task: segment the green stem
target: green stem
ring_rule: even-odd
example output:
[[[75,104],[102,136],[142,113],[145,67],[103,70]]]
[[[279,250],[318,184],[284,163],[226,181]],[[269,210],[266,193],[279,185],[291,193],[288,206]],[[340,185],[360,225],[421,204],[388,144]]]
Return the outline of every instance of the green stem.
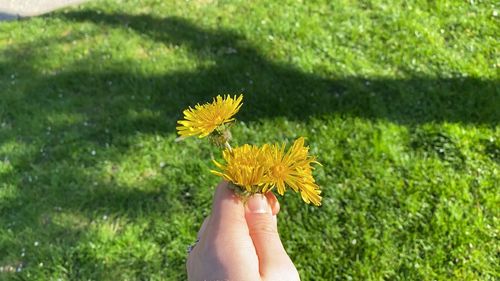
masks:
[[[233,150],[231,146],[227,140],[224,144],[224,145],[229,151],[231,154],[233,151]]]

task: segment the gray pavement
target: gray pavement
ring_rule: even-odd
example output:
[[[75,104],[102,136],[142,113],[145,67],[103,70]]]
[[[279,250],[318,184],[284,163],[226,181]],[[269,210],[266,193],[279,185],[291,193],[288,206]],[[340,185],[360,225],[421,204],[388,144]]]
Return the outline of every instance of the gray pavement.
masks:
[[[78,4],[89,0],[0,0],[0,20],[8,20],[17,19],[23,17],[28,17],[40,15],[55,10],[68,6]]]

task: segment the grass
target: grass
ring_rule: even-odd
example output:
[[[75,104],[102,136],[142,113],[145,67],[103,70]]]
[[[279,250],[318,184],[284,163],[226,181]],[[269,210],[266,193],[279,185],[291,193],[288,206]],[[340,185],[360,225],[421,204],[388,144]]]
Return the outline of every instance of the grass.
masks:
[[[304,280],[499,280],[499,266],[500,106],[498,6],[491,1],[225,1],[203,0],[181,1],[125,1],[97,1],[36,18],[0,23],[0,256],[0,280],[185,280],[186,246],[194,240],[197,229],[210,210],[211,195],[218,179],[208,173],[212,154],[219,158],[217,150],[197,139],[176,143],[175,123],[186,106],[207,101],[219,93],[245,93],[245,103],[233,133],[240,144],[289,141],[303,134],[323,165],[315,174],[325,193],[322,207],[305,206],[296,193],[281,197],[280,231],[286,248]]]

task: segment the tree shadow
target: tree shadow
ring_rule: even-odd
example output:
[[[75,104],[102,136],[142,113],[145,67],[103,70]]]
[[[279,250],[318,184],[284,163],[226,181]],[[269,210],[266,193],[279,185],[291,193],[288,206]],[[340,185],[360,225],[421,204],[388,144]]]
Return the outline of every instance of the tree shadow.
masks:
[[[176,81],[186,81],[175,86],[182,88],[186,104],[208,99],[216,93],[242,91],[246,93],[247,111],[241,113],[243,120],[282,116],[292,119],[300,119],[334,113],[344,114],[372,119],[379,118],[402,124],[417,124],[431,122],[458,122],[496,125],[500,119],[500,114],[497,109],[500,104],[500,81],[470,77],[450,78],[428,77],[410,74],[408,79],[397,79],[362,77],[323,77],[303,72],[290,65],[273,62],[264,56],[244,36],[229,30],[212,30],[199,27],[181,18],[172,17],[158,18],[146,15],[108,14],[97,13],[92,11],[62,13],[60,16],[67,20],[92,23],[120,28],[129,28],[156,41],[168,45],[179,45],[189,48],[190,52],[203,60],[214,60],[214,66],[191,73],[174,73],[152,79],[160,81],[165,89]],[[171,97],[160,96],[166,104]]]

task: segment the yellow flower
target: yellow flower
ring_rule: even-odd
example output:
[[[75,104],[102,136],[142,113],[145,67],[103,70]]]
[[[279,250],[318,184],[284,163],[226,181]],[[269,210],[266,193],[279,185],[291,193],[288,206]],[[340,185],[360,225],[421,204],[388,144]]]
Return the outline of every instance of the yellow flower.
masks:
[[[242,146],[231,149],[233,150],[227,149],[223,151],[223,157],[227,165],[223,165],[214,160],[215,165],[221,170],[221,172],[213,170],[210,171],[216,175],[223,177],[226,180],[244,189],[248,192],[253,193],[260,191],[258,186],[262,185],[264,175],[268,168],[264,164],[266,163],[266,159],[262,149],[256,146],[246,144]]]
[[[265,193],[276,187],[279,194],[283,195],[287,187],[291,188],[296,192],[300,192],[302,198],[307,204],[312,203],[317,206],[321,205],[321,191],[312,174],[313,169],[312,164],[319,164],[313,156],[308,155],[308,147],[304,146],[304,138],[301,137],[295,141],[291,147],[285,153],[285,145],[265,145],[261,147],[246,144],[242,146],[233,149],[228,148],[223,151],[224,165],[214,160],[215,164],[221,171],[210,170],[213,174],[217,175],[239,187],[236,191],[243,193],[245,195],[256,193]]]
[[[201,138],[209,135],[221,125],[234,121],[233,117],[239,110],[242,104],[243,95],[232,97],[228,95],[224,97],[218,96],[214,98],[212,103],[208,103],[201,105],[197,104],[194,109],[190,107],[183,111],[184,116],[184,120],[179,120],[177,128],[178,132],[181,137],[186,137],[198,135]]]
[[[277,186],[279,195],[283,195],[287,185],[296,192],[300,192],[303,199],[306,203],[312,203],[318,206],[321,205],[321,192],[312,175],[312,163],[319,164],[314,157],[308,155],[308,147],[304,147],[304,137],[299,137],[285,154],[285,145],[265,145],[263,149],[266,153],[268,171],[264,178],[264,184],[262,192],[266,192]]]

